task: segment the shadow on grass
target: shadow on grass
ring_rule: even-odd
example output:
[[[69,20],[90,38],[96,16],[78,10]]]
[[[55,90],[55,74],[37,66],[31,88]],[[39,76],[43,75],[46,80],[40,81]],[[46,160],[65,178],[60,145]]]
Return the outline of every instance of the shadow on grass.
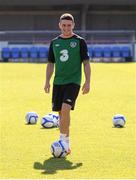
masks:
[[[83,165],[81,164],[83,163],[74,163],[70,161],[65,158],[54,158],[52,157],[48,159],[43,162],[43,164],[39,162],[35,162],[34,165],[34,169],[38,170],[42,170],[42,172],[40,173],[48,175],[49,174],[56,174],[58,170],[70,170],[75,169]]]
[[[117,126],[118,127],[112,126],[112,127],[112,128],[117,129],[122,129],[126,128],[124,125],[123,127]]]

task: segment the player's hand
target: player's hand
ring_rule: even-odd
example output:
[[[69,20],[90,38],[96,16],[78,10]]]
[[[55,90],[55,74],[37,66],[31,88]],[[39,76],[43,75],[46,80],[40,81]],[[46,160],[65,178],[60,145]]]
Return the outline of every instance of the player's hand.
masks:
[[[90,89],[90,83],[86,82],[83,84],[82,90],[82,94],[86,94],[89,93]]]
[[[44,89],[45,93],[49,93],[50,91],[50,84],[49,83],[45,83]]]

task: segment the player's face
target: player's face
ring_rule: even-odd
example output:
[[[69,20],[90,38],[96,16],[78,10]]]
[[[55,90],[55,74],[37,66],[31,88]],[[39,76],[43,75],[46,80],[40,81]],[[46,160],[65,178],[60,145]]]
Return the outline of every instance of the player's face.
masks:
[[[61,20],[59,24],[59,27],[63,35],[64,36],[68,37],[72,35],[74,27],[75,24],[73,24],[75,23],[70,20]]]

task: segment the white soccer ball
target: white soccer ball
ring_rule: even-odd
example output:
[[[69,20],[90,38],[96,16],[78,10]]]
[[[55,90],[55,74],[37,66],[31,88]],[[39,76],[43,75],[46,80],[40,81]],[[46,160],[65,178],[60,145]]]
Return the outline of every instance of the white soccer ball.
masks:
[[[47,115],[51,116],[54,122],[54,127],[59,127],[59,115],[54,113],[50,113]]]
[[[64,141],[60,140],[58,141],[54,141],[56,142],[52,143],[51,148],[51,152],[53,156],[57,158],[66,157],[68,153],[68,146]]]
[[[27,125],[28,124],[36,124],[39,116],[38,115],[36,112],[28,112],[25,117]]]
[[[50,128],[54,127],[54,122],[52,116],[46,115],[42,117],[41,121],[41,125],[45,128]]]
[[[126,117],[125,119],[124,115],[120,114],[115,114],[117,115],[114,115],[112,120],[114,127],[118,127],[119,128],[124,127],[124,126],[126,122]]]

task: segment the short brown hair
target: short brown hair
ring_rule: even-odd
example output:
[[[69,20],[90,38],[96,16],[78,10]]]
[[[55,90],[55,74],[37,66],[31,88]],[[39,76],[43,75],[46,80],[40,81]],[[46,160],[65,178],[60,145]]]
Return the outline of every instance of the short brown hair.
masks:
[[[61,15],[60,20],[60,21],[63,20],[72,20],[70,21],[74,22],[74,18],[71,14],[67,13],[65,13]]]

